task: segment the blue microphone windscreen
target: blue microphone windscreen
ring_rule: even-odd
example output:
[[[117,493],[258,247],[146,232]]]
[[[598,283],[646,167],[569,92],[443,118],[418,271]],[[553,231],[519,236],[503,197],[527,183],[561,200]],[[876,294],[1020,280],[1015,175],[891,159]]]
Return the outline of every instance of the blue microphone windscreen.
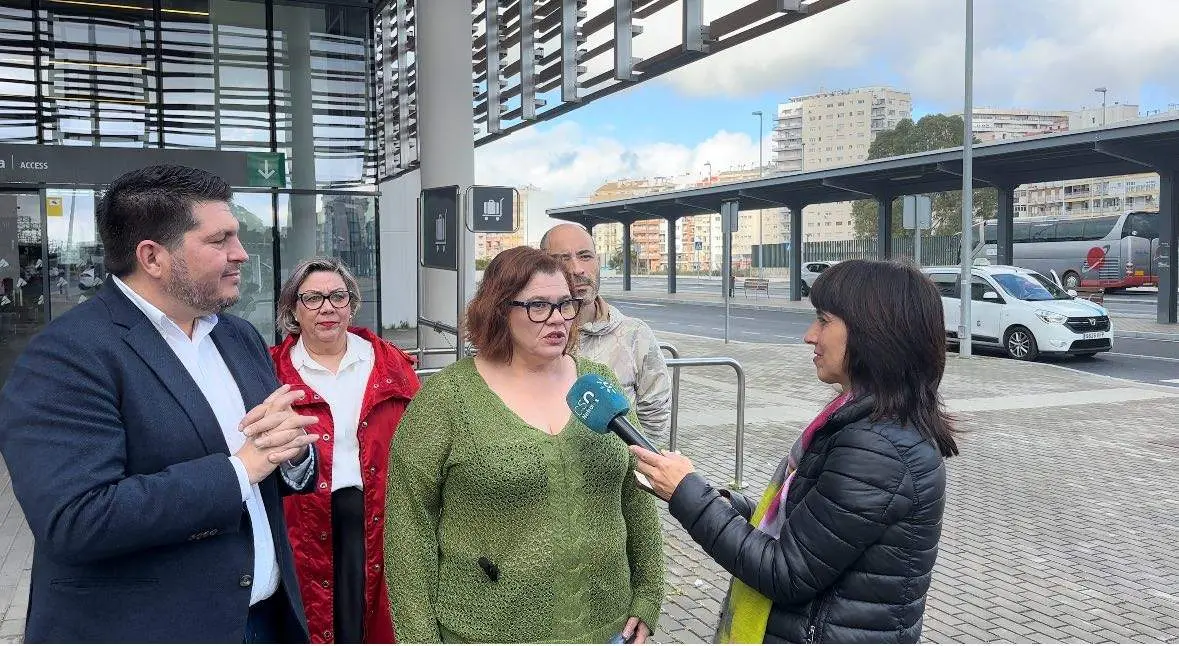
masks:
[[[586,374],[577,380],[567,395],[566,401],[574,415],[588,428],[599,433],[608,433],[608,423],[619,415],[627,413],[630,407],[627,398],[605,379],[598,374]]]

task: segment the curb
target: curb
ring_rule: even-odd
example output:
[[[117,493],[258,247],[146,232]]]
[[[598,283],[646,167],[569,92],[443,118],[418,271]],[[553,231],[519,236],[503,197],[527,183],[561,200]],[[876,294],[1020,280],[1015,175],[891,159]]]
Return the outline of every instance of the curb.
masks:
[[[609,301],[636,302],[650,302],[724,308],[724,302],[706,300],[696,300],[688,298],[670,298],[666,296],[649,296],[633,293],[629,294],[601,292],[601,296]],[[813,309],[808,305],[788,305],[764,303],[760,304],[741,300],[730,300],[730,307],[736,309],[795,312],[800,313],[812,313]]]
[[[646,295],[633,293],[603,292],[601,295],[608,300],[627,302],[651,302],[667,304],[679,304],[723,308],[725,303],[709,300],[697,300],[690,298],[676,298],[658,294]],[[760,304],[735,299],[730,301],[730,308],[759,311],[775,311],[810,314],[814,310],[808,305],[802,305],[803,301],[796,305],[762,303]],[[1179,342],[1179,329],[1175,332],[1127,331],[1115,330],[1114,337],[1131,339]],[[1127,317],[1135,321],[1134,317]]]

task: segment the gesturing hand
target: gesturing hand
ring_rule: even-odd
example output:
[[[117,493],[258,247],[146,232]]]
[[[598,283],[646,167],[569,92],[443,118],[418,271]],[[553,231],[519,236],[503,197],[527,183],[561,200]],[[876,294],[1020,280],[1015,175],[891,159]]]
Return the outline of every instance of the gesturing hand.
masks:
[[[303,391],[291,390],[290,385],[283,385],[245,415],[238,427],[246,437],[246,441],[236,455],[244,464],[251,483],[257,483],[269,475],[281,462],[299,458],[307,451],[307,447],[318,440],[320,436],[306,433],[304,427],[317,423],[318,417],[301,415],[294,412],[292,404],[304,396]]]

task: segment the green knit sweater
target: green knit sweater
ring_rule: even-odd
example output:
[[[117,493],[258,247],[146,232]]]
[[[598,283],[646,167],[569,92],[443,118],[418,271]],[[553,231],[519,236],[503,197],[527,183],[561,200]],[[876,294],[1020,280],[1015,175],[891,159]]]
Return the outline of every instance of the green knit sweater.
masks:
[[[391,446],[385,519],[385,576],[399,642],[605,642],[619,632],[628,618],[636,615],[654,631],[662,602],[664,576],[660,522],[653,497],[637,487],[632,471],[634,460],[618,437],[593,433],[573,416],[560,434],[553,436],[526,424],[493,393],[467,357],[428,379],[405,413]],[[584,359],[577,359],[577,374],[599,373],[618,385],[607,367]],[[495,581],[478,562],[483,557],[498,570]]]

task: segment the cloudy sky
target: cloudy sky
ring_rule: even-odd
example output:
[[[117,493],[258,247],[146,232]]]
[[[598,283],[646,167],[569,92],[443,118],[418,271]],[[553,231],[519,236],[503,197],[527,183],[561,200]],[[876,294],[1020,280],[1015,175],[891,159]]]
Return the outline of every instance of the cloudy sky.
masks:
[[[477,182],[537,186],[545,192],[544,206],[582,202],[600,184],[615,178],[661,176],[703,176],[706,161],[717,170],[758,162],[758,120],[751,112],[765,111],[764,151],[769,160],[769,132],[776,105],[790,97],[828,90],[884,85],[913,93],[914,115],[963,110],[964,0],[854,0],[795,24],[477,149]],[[1109,102],[1138,104],[1144,112],[1179,103],[1179,0],[976,0],[975,5],[975,106],[1070,109],[1101,104],[1093,88],[1107,86]],[[647,21],[635,45],[637,56],[662,50],[678,37],[678,4]],[[737,5],[733,0],[705,0],[706,22]],[[606,0],[590,0],[590,15],[595,15]],[[541,231],[547,223],[534,220],[529,229]]]

